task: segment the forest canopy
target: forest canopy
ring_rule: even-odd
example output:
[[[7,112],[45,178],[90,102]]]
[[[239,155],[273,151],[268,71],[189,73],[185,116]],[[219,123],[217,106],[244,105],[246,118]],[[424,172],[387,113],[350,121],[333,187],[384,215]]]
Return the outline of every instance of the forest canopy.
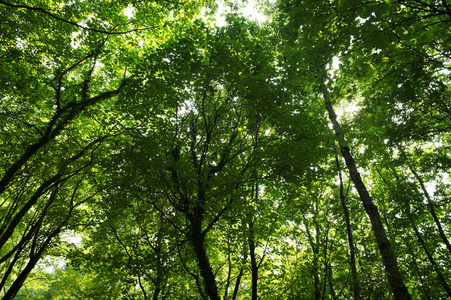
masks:
[[[198,1],[192,0],[106,1],[77,1],[0,0],[0,299],[291,299],[451,299],[450,188],[451,154],[451,4],[446,0],[324,0]],[[253,4],[266,19],[257,21],[242,10]]]

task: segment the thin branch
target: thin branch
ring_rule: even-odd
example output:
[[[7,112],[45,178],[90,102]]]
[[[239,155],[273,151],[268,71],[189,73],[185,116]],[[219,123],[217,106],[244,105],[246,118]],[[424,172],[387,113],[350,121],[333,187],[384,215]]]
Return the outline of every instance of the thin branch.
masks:
[[[10,7],[15,8],[21,8],[33,11],[37,11],[42,13],[62,22],[75,26],[81,29],[104,34],[109,34],[120,35],[129,33],[134,32],[148,30],[153,28],[151,27],[146,27],[133,29],[124,31],[112,32],[115,28],[132,24],[136,24],[134,22],[130,22],[114,26],[112,30],[109,31],[87,27],[72,21],[63,18],[42,8],[38,7],[27,6],[27,5],[12,4],[2,0],[0,0],[0,4]]]

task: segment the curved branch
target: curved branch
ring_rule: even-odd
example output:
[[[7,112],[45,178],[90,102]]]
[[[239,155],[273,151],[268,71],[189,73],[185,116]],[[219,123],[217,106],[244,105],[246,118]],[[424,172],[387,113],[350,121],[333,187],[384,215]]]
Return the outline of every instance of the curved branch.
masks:
[[[147,30],[153,27],[147,27],[132,29],[131,30],[114,32],[105,30],[98,29],[87,27],[72,21],[63,18],[42,8],[38,7],[27,6],[27,5],[12,4],[2,0],[0,0],[0,4],[10,7],[15,8],[21,8],[33,11],[37,11],[49,16],[57,20],[77,27],[81,29],[104,34],[110,34],[118,35],[125,34],[138,31],[142,31]],[[117,27],[132,24],[135,22],[130,22],[114,26],[112,30],[113,30]]]

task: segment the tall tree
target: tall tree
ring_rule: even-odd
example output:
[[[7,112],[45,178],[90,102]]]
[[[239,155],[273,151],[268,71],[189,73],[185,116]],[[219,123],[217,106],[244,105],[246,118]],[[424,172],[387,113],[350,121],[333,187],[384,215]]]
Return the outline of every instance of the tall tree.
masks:
[[[156,52],[149,55],[149,64],[142,64],[139,75],[145,84],[145,93],[139,92],[133,96],[155,103],[159,99],[163,100],[152,109],[163,112],[145,116],[150,121],[142,120],[142,107],[137,107],[135,118],[139,125],[136,145],[131,150],[134,156],[145,162],[146,168],[141,171],[157,192],[163,195],[179,217],[185,220],[179,228],[191,245],[198,268],[203,279],[205,293],[212,299],[220,299],[211,259],[208,255],[208,235],[231,207],[239,204],[249,182],[256,180],[253,172],[261,162],[263,157],[257,143],[262,147],[273,138],[261,133],[264,129],[261,125],[265,116],[264,105],[270,106],[277,100],[276,85],[266,81],[273,67],[268,62],[271,55],[270,48],[264,49],[256,26],[239,17],[231,15],[227,19],[229,26],[219,29],[210,28],[199,20],[193,22]],[[261,51],[246,52],[257,48]],[[163,86],[163,90],[154,88]]]
[[[114,127],[124,115],[114,110],[113,99],[120,94],[128,83],[141,53],[163,40],[170,17],[172,28],[188,15],[195,13],[199,8],[198,4],[187,2],[182,6],[171,2],[147,3],[125,2],[114,4],[103,2],[75,2],[71,3],[55,2],[42,3],[38,1],[23,3],[0,1],[0,12],[2,16],[1,59],[0,73],[2,74],[0,119],[2,124],[0,154],[3,160],[0,176],[0,220],[0,268],[5,272],[0,285],[5,289],[11,283],[11,292],[6,292],[5,299],[12,298],[22,284],[27,275],[68,222],[77,199],[70,196],[72,190],[75,196],[80,184],[74,178],[80,176],[94,163],[95,153],[109,135],[113,135]],[[59,205],[63,207],[70,206],[69,211],[60,212],[69,218],[63,222],[49,217]],[[29,263],[21,264],[28,250]],[[154,43],[139,47],[151,39]]]
[[[345,132],[339,124],[332,105],[333,100],[342,96],[340,78],[336,79],[329,75],[327,68],[331,67],[334,56],[343,55],[352,44],[353,33],[360,29],[359,18],[364,17],[369,5],[365,3],[360,6],[361,10],[348,11],[352,3],[331,3],[325,0],[318,6],[308,1],[281,1],[279,5],[281,10],[281,23],[283,27],[282,36],[288,43],[294,44],[294,46],[287,45],[285,52],[289,59],[284,65],[288,72],[302,84],[306,80],[298,79],[299,75],[312,79],[313,85],[308,83],[312,92],[317,93],[323,98],[334,131],[337,137],[341,153],[346,163],[352,180],[372,225],[372,230],[376,238],[379,250],[388,276],[391,289],[396,299],[410,299],[410,295],[403,280],[400,270],[385,229],[378,209],[368,191],[357,169],[355,161],[345,136]],[[353,53],[347,57],[357,56]],[[297,60],[300,55],[302,60]],[[306,56],[310,55],[309,61]]]
[[[449,296],[449,236],[451,228],[446,219],[450,208],[450,92],[449,1],[295,0],[258,1],[268,15],[268,22],[255,23],[235,13],[221,15],[222,26],[214,26],[218,4],[208,1],[49,2],[0,0],[0,159],[0,298],[158,299],[273,299],[410,298],[438,299]],[[224,10],[236,12],[246,5],[243,0],[223,1]],[[345,164],[350,176],[347,193],[339,164]]]

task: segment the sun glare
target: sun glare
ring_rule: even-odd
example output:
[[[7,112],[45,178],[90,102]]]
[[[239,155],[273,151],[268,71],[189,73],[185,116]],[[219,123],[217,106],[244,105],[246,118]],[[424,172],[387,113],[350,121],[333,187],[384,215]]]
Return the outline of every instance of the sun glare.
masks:
[[[257,7],[257,3],[253,0],[248,0],[245,6],[239,8],[239,12],[245,17],[253,21],[261,23],[266,22],[267,18]],[[226,25],[225,16],[227,13],[231,13],[232,11],[231,7],[224,6],[224,2],[219,2],[217,11],[214,17],[216,25],[221,27]]]

